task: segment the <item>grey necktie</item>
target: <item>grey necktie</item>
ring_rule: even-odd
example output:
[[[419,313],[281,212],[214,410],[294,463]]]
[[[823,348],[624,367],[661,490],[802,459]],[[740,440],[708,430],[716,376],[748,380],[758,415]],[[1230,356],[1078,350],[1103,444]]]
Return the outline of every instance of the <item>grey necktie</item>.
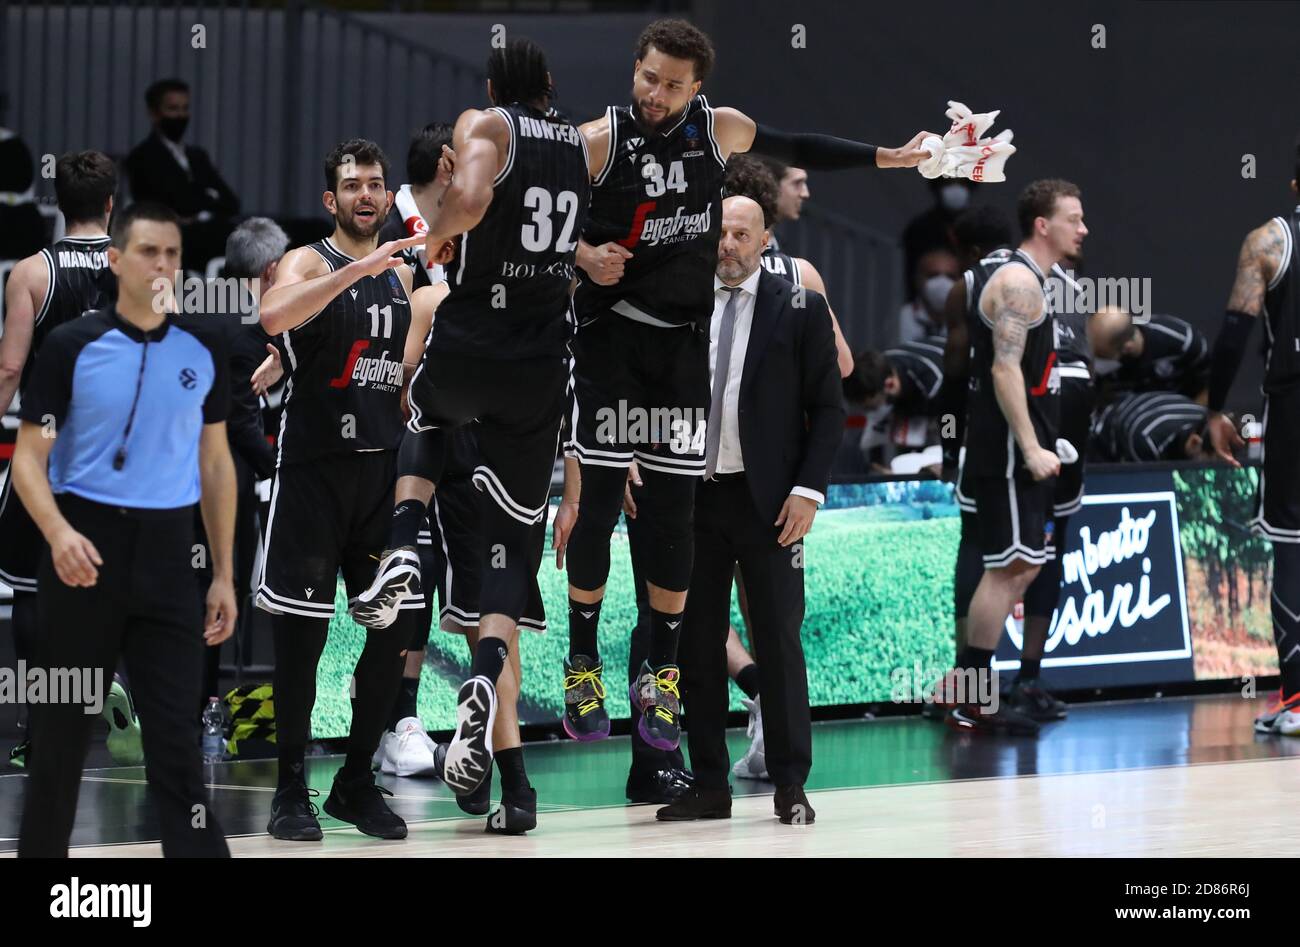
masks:
[[[720,287],[730,295],[725,305],[719,330],[718,343],[706,437],[706,479],[713,479],[718,463],[724,399],[728,379],[732,346],[735,331],[737,302],[739,298],[740,287]]]

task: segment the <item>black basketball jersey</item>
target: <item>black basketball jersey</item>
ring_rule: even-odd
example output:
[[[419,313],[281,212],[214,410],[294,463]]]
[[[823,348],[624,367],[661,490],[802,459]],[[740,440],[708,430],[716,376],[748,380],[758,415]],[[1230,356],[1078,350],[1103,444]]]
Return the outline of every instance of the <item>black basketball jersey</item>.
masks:
[[[1182,458],[1182,445],[1190,433],[1203,427],[1208,409],[1189,398],[1173,392],[1126,393],[1105,408],[1098,417],[1093,433],[1097,440],[1098,451],[1105,460],[1118,462],[1149,462]]]
[[[1282,217],[1274,218],[1285,234],[1283,261],[1278,271],[1268,286],[1265,297],[1265,323],[1267,354],[1264,390],[1270,392],[1279,390],[1300,381],[1300,282],[1297,278],[1294,259],[1297,242],[1300,237],[1300,206],[1296,207],[1289,220]]]
[[[96,237],[65,237],[39,253],[47,269],[48,287],[44,301],[35,314],[32,341],[20,378],[20,393],[25,390],[41,344],[54,329],[90,310],[110,307],[116,292],[115,278],[108,266],[107,251],[110,241],[108,236]]]
[[[1023,468],[1024,458],[997,400],[992,378],[994,347],[993,322],[981,307],[983,291],[999,268],[1012,264],[1022,264],[1031,270],[1042,288],[1046,279],[1034,260],[1021,250],[997,252],[987,257],[966,273],[967,287],[967,316],[971,339],[970,388],[968,400],[967,451],[965,465],[972,475],[1010,477]],[[1056,324],[1044,292],[1043,312],[1036,323],[1030,325],[1020,363],[1029,415],[1039,446],[1047,450],[1054,450],[1059,420],[1060,379],[1056,353],[1057,343]]]
[[[610,135],[607,161],[593,182],[590,211],[583,237],[591,246],[614,242],[633,253],[624,263],[624,276],[613,286],[598,286],[583,276],[575,294],[575,308],[581,325],[609,309],[639,321],[668,326],[708,323],[714,308],[713,278],[717,263],[725,163],[714,137],[714,112],[703,96],[696,96],[664,131],[647,137],[632,115],[632,106],[607,109]]]
[[[480,223],[460,238],[457,259],[446,268],[450,293],[438,307],[429,350],[495,358],[526,358],[565,355],[572,330],[569,288],[575,272],[575,249],[585,224],[591,187],[585,139],[576,127],[565,120],[528,107],[514,104],[489,110],[502,116],[511,131],[507,162],[493,181],[493,199]]]
[[[403,382],[403,353],[411,318],[411,305],[396,271],[389,270],[376,277],[363,277],[328,303],[318,314],[280,336],[287,359],[287,377],[279,437],[279,463],[299,462],[335,453],[398,448],[404,425],[399,401]],[[309,245],[334,271],[355,259],[341,252],[329,238]]]
[[[1122,359],[1120,368],[1116,374],[1119,387],[1141,391],[1177,391],[1193,398],[1207,387],[1211,365],[1209,343],[1204,335],[1184,320],[1170,315],[1154,314],[1144,323],[1136,323],[1143,338],[1143,352],[1138,356]]]
[[[930,415],[939,413],[939,394],[942,387],[945,340],[942,336],[933,336],[907,342],[884,351],[884,355],[899,377],[899,395],[893,400],[894,413],[905,416]]]
[[[1046,287],[1051,301],[1056,324],[1056,354],[1060,377],[1059,436],[1064,437],[1082,452],[1096,401],[1096,392],[1093,379],[1093,356],[1087,334],[1087,318],[1079,299],[1080,288],[1073,278],[1073,272],[1063,269],[1060,264],[1054,264],[1048,276]]]
[[[802,285],[802,279],[795,259],[789,255],[774,249],[769,245],[760,258],[761,265],[770,273],[793,284],[797,287]]]

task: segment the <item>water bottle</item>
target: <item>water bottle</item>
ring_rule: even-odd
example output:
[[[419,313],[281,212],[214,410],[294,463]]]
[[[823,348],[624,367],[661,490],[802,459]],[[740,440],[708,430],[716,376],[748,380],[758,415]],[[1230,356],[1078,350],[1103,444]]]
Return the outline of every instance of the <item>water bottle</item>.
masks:
[[[210,698],[207,706],[202,716],[202,751],[204,764],[219,762],[223,759],[226,745],[223,734],[224,718],[220,699],[214,696]]]

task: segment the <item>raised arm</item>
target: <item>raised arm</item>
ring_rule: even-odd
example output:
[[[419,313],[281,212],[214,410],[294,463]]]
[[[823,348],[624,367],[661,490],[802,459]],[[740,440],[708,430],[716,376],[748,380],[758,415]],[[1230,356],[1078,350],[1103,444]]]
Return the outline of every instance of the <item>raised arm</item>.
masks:
[[[444,153],[442,168],[435,182],[417,198],[417,204],[428,226],[427,252],[431,258],[445,241],[471,229],[481,221],[492,201],[494,178],[505,166],[509,150],[510,130],[500,113],[470,109],[461,114],[454,129],[451,154]]]
[[[991,281],[989,291],[994,348],[992,378],[998,404],[1024,456],[1027,468],[1035,480],[1041,480],[1059,473],[1059,460],[1050,448],[1039,444],[1030,418],[1021,363],[1030,327],[1043,316],[1044,300],[1042,290],[1034,276],[1023,266],[1005,266]]]
[[[1232,421],[1223,414],[1224,406],[1256,320],[1263,310],[1264,298],[1268,286],[1281,266],[1285,248],[1285,237],[1277,223],[1271,220],[1247,234],[1240,250],[1235,278],[1225,313],[1210,360],[1210,373],[1207,404],[1211,412],[1206,421],[1206,435],[1214,455],[1234,466],[1239,466],[1231,452],[1244,444]]]
[[[915,167],[931,155],[921,147],[921,142],[933,132],[921,131],[899,148],[879,147],[861,142],[819,134],[785,132],[756,122],[736,109],[723,107],[714,110],[714,133],[724,159],[735,153],[753,152],[776,158],[790,165],[811,170],[835,170],[863,167]]]

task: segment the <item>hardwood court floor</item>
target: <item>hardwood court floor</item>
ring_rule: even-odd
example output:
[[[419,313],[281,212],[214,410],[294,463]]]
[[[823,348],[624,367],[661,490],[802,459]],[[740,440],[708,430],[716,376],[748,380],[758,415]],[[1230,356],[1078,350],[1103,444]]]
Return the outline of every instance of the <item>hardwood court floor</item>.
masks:
[[[236,855],[277,857],[562,855],[645,856],[857,855],[880,856],[1095,856],[1296,855],[1300,849],[1292,819],[1300,797],[1300,739],[1256,737],[1250,729],[1261,702],[1218,696],[1077,706],[1067,721],[1047,727],[1038,740],[963,736],[913,717],[820,724],[815,729],[815,767],[809,788],[818,823],[804,827],[782,826],[772,817],[770,786],[738,780],[732,820],[668,825],[654,821],[655,806],[626,806],[621,800],[628,750],[625,738],[584,747],[566,740],[528,746],[529,773],[539,792],[539,829],[524,838],[485,836],[482,818],[460,814],[446,787],[435,781],[383,778],[396,795],[389,803],[411,824],[411,835],[401,843],[374,840],[323,816],[324,842],[282,843],[263,834],[275,773],[270,762],[224,763],[212,768],[213,799]],[[74,855],[153,856],[160,854],[139,768],[86,771],[74,839]],[[0,777],[0,851],[14,849],[23,776]],[[309,783],[325,794],[339,759],[322,757],[309,760]],[[744,732],[730,734],[734,754],[744,750]]]

